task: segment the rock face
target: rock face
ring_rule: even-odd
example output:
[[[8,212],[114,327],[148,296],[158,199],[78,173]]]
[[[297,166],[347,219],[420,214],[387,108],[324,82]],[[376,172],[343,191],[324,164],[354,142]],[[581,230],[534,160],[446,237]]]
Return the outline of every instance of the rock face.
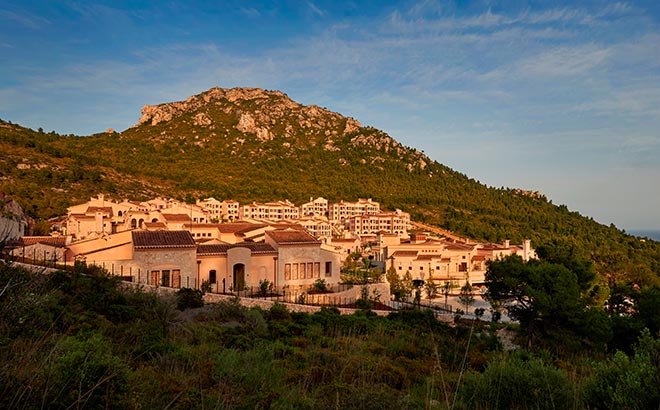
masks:
[[[0,192],[0,242],[7,240],[17,239],[24,235],[28,234],[28,228],[33,222],[24,212],[20,205],[10,197],[5,195],[3,192]]]
[[[372,149],[404,159],[410,172],[417,168],[424,169],[430,160],[421,153],[403,146],[383,132],[371,127],[364,127],[356,120],[315,105],[306,106],[293,101],[285,93],[257,88],[213,88],[205,92],[190,97],[182,101],[143,107],[141,117],[134,128],[164,125],[166,130],[161,132],[159,140],[166,141],[174,135],[183,133],[193,135],[196,140],[205,128],[210,138],[229,138],[232,129],[244,135],[234,137],[228,144],[241,145],[248,139],[253,138],[262,144],[280,138],[287,140],[280,143],[289,153],[284,155],[295,156],[295,150],[307,147],[318,146],[328,152],[342,151],[347,145],[366,154]],[[380,163],[375,156],[364,160],[373,163]],[[196,144],[201,146],[210,140],[200,140]],[[169,132],[182,123],[188,125]],[[251,156],[258,154],[264,150],[250,152]]]
[[[239,123],[234,127],[242,132],[255,134],[262,140],[272,139],[275,134],[271,129],[274,125],[280,124],[286,117],[294,116],[297,122],[302,128],[315,129],[335,128],[341,126],[343,135],[358,131],[362,127],[359,122],[351,118],[345,118],[339,114],[317,106],[304,106],[295,102],[282,92],[265,90],[258,88],[235,88],[231,89],[213,88],[205,92],[190,97],[183,101],[154,105],[147,105],[142,108],[142,114],[136,125],[155,125],[169,121],[188,113],[195,113],[193,123],[197,126],[211,126],[214,122],[211,116],[207,112],[210,106],[215,106],[225,113],[234,115]]]

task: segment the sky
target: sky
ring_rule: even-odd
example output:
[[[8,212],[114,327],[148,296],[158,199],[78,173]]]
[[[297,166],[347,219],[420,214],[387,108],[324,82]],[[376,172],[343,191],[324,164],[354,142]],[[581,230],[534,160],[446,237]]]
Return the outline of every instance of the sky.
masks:
[[[142,106],[182,100],[213,87],[256,87],[283,91],[298,103],[322,106],[384,131],[403,144],[423,151],[431,158],[489,186],[519,188],[542,192],[557,205],[562,204],[599,222],[628,230],[660,229],[660,3],[656,0],[628,2],[594,1],[386,1],[246,1],[104,1],[0,0],[0,118],[32,128],[84,136],[111,128],[121,131],[137,123]]]

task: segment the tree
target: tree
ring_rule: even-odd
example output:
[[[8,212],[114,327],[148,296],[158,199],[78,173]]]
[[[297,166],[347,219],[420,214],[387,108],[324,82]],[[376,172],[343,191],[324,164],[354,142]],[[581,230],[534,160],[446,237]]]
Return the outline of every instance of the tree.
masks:
[[[569,329],[571,323],[576,323],[576,318],[581,317],[584,310],[584,306],[580,298],[580,291],[577,275],[561,264],[532,260],[526,263],[519,256],[513,255],[504,259],[489,262],[485,278],[487,289],[486,298],[495,302],[501,302],[511,318],[520,321],[521,328],[527,335],[527,348],[531,349],[534,334],[538,331],[546,335],[557,329]]]
[[[424,285],[427,296],[429,299],[433,299],[437,296],[439,288],[439,286],[434,280],[430,279],[426,281]]]
[[[386,274],[386,278],[390,285],[390,292],[394,299],[398,301],[404,300],[410,293],[412,289],[412,277],[408,271],[405,276],[404,274],[404,278],[400,278],[395,268],[393,266],[388,269]]]
[[[637,296],[637,317],[650,332],[653,336],[660,332],[660,286],[653,286],[641,290]]]
[[[474,303],[473,288],[470,283],[466,281],[464,286],[460,290],[459,300],[464,306],[465,304],[465,309],[466,313],[469,313],[469,306]]]
[[[447,307],[448,301],[448,296],[452,287],[451,282],[447,281],[446,281],[442,287],[441,290],[445,298],[445,307]]]

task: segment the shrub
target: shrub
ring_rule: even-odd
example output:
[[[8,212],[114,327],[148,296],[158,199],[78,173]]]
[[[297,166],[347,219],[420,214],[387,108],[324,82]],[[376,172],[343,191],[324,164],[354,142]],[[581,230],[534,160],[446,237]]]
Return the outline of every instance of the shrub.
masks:
[[[200,290],[188,288],[181,288],[177,293],[177,308],[182,311],[189,308],[198,308],[204,306],[203,297],[203,292]]]
[[[266,279],[264,279],[259,281],[259,288],[258,295],[263,297],[267,296],[272,293],[274,286],[273,282],[270,281]]]
[[[328,291],[327,283],[325,279],[321,278],[319,278],[314,282],[312,290],[315,292],[320,293],[324,293]]]
[[[488,409],[492,408],[509,409],[562,409],[575,408],[574,397],[574,389],[565,373],[553,366],[544,364],[541,360],[533,358],[529,359],[518,355],[507,355],[491,362],[482,374],[474,373],[466,375],[464,387],[459,387],[458,400],[459,408],[472,409]]]
[[[660,339],[651,338],[649,331],[645,328],[635,349],[635,354],[631,357],[620,351],[616,353],[612,359],[598,365],[594,374],[585,384],[584,393],[584,404],[586,408],[611,409],[655,409],[660,408],[660,393],[657,388],[651,388],[660,384]]]

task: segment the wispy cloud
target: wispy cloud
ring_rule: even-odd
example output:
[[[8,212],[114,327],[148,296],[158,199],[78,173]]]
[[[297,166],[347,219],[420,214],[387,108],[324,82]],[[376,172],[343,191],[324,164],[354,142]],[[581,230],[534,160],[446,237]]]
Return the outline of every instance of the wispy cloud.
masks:
[[[254,18],[261,17],[261,12],[255,8],[251,7],[241,7],[240,10],[241,13],[251,18]]]
[[[8,21],[12,21],[30,29],[36,30],[44,27],[51,24],[51,23],[48,19],[35,15],[23,10],[19,11],[13,11],[4,9],[0,9],[0,20],[3,19]]]
[[[325,11],[320,8],[315,4],[312,1],[308,1],[307,4],[308,8],[315,14],[320,17],[323,17],[326,13]]]
[[[608,49],[589,44],[591,45],[582,45],[575,47],[560,47],[548,50],[536,55],[515,63],[521,67],[516,71],[520,74],[538,76],[578,76],[586,74],[590,72],[596,67],[604,63],[611,53]]]

